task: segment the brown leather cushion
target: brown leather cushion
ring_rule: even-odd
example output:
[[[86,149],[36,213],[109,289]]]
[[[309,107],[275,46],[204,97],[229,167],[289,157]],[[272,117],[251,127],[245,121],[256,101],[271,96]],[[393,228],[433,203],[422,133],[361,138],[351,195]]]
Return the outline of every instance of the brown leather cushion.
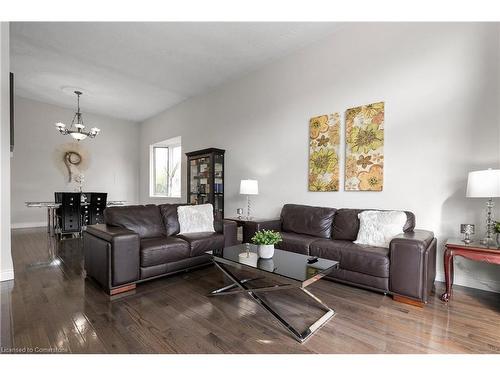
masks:
[[[389,291],[389,278],[383,277],[378,277],[357,272],[347,270],[340,268],[336,268],[329,273],[328,278],[333,278],[334,280],[343,282],[353,285],[367,287],[374,290],[378,291],[387,292]]]
[[[180,206],[184,206],[187,204],[163,204],[158,206],[161,214],[167,235],[170,236],[178,234],[180,231],[180,225],[178,219],[177,208]]]
[[[134,206],[110,207],[105,209],[104,212],[105,223],[108,225],[116,226],[128,229],[136,233],[138,233],[140,238],[149,238],[160,237],[166,234],[158,206],[154,205],[138,205]]]
[[[214,232],[201,232],[197,233],[188,233],[179,235],[176,237],[180,238],[189,243],[191,249],[190,253],[190,257],[202,255],[207,251],[224,248],[224,235],[220,233]]]
[[[332,208],[318,207],[291,204],[287,204],[283,206],[281,213],[282,229],[285,232],[292,232],[301,234],[305,234],[322,238],[330,238],[333,219],[336,209]]]
[[[389,277],[389,267],[390,263],[389,256],[389,248],[375,247],[355,244],[349,241],[331,240],[317,240],[310,245],[310,254],[322,258],[339,261],[339,268],[378,277]]]
[[[173,262],[188,258],[190,253],[189,244],[181,239],[174,237],[162,237],[156,238],[142,239],[140,243],[140,253],[141,267],[146,267]]]
[[[283,241],[276,245],[275,247],[279,249],[286,250],[292,252],[308,255],[309,251],[310,244],[319,239],[316,237],[307,235],[290,232],[281,232],[282,237]]]
[[[197,267],[206,264],[212,264],[211,257],[208,255],[205,256],[191,257],[182,260],[154,266],[146,267],[140,267],[140,271],[141,279],[144,279],[164,274],[167,274],[180,271],[181,270],[186,270],[192,267]]]
[[[332,239],[339,240],[355,241],[358,234],[360,223],[358,216],[359,213],[369,209],[340,209],[336,211],[333,222]],[[413,231],[415,227],[415,217],[413,213],[408,211],[404,211],[407,216],[407,220],[402,231],[407,232]]]

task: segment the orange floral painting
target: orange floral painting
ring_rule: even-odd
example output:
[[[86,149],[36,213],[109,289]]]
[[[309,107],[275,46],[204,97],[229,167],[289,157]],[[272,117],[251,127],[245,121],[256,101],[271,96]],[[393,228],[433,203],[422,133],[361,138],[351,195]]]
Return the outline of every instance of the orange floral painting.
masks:
[[[383,153],[384,137],[384,101],[349,109],[346,112],[346,150],[345,173],[345,191],[382,191],[383,187],[383,173],[384,157]]]
[[[339,157],[340,135],[340,117],[338,113],[319,116],[310,119],[309,124],[309,176],[308,181],[309,191],[321,192],[334,191],[339,191]]]

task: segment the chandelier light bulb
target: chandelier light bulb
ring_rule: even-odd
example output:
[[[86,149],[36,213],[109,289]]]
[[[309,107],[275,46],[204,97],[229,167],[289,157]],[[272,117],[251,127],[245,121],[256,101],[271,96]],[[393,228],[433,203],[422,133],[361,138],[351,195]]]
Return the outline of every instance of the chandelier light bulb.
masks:
[[[59,122],[55,124],[56,127],[61,128],[65,128],[66,125],[64,124],[65,123]]]
[[[75,124],[74,126],[78,129],[82,129],[86,127],[82,124]]]

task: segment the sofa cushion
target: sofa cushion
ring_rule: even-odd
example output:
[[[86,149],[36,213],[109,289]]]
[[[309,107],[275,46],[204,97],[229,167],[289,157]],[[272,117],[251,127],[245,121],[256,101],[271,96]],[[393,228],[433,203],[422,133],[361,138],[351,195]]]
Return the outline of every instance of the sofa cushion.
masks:
[[[355,241],[358,234],[360,223],[358,216],[359,213],[368,209],[338,209],[335,214],[333,222],[332,239],[337,240],[342,240]],[[415,217],[413,213],[408,211],[404,211],[407,216],[407,220],[403,228],[403,232],[411,232],[415,227]]]
[[[346,283],[351,285],[362,286],[369,289],[385,292],[389,292],[389,278],[383,277],[378,277],[348,270],[340,268],[335,268],[328,274],[327,278]]]
[[[158,206],[154,205],[137,205],[133,206],[111,207],[104,209],[104,216],[106,225],[116,226],[128,229],[136,233],[138,233],[140,238],[149,238],[160,237],[166,234]]]
[[[283,206],[281,213],[282,229],[285,232],[291,232],[309,235],[322,238],[330,238],[333,219],[336,209],[332,208],[318,207],[291,204],[287,204]]]
[[[389,249],[387,248],[355,244],[350,241],[336,240],[316,240],[310,246],[310,254],[322,258],[339,261],[339,268],[378,277],[389,277],[389,267],[390,263],[389,256]]]
[[[197,233],[192,233],[180,234],[175,236],[189,243],[190,247],[190,256],[192,257],[202,255],[207,251],[224,248],[224,235],[220,233],[214,232],[201,232]]]
[[[166,232],[167,235],[170,236],[178,234],[180,231],[180,227],[178,219],[177,208],[187,204],[163,204],[159,206],[160,212],[162,217]]]
[[[173,237],[161,237],[155,238],[142,239],[140,243],[140,261],[141,267],[147,267],[178,261],[184,259],[189,258],[190,250],[188,243],[179,238]]]
[[[179,220],[177,216],[177,207],[181,206],[181,204],[161,204],[157,206],[160,208],[160,213],[163,220],[163,224],[165,228],[165,232],[167,233],[167,236],[171,236],[175,235],[179,233]]]
[[[211,203],[206,204],[192,205],[179,206],[177,210],[178,214],[178,219],[180,227],[180,234],[192,233],[211,232],[215,232],[214,227],[214,209]]]
[[[389,248],[390,243],[395,236],[403,233],[403,228],[407,220],[407,217],[405,213],[401,211],[373,211],[367,210],[360,213],[358,216],[360,220],[360,227],[356,241],[353,243],[364,245],[368,245],[378,247],[384,247]]]
[[[196,267],[212,263],[211,258],[208,254],[206,256],[190,257],[181,260],[159,265],[147,267],[140,267],[140,271],[141,279],[144,279],[160,275],[167,274],[189,269],[189,268]]]
[[[311,244],[320,238],[312,236],[290,232],[281,232],[282,241],[275,246],[276,248],[302,254],[309,255],[309,248]]]

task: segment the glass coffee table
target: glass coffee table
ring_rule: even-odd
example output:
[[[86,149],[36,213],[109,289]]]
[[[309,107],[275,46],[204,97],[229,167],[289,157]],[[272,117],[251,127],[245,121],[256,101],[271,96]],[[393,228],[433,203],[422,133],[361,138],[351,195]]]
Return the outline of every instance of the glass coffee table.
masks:
[[[208,296],[216,296],[241,293],[246,293],[256,301],[261,306],[270,313],[301,343],[306,340],[316,331],[334,316],[334,311],[326,305],[318,298],[305,288],[328,274],[334,269],[338,267],[338,262],[320,258],[313,260],[309,256],[282,250],[275,249],[273,258],[269,259],[257,258],[257,245],[247,244],[242,244],[226,248],[206,252],[211,255],[213,262],[233,283],[213,291]],[[303,331],[297,330],[278,312],[256,294],[262,292],[277,292],[287,289],[293,289],[298,288],[317,303],[325,313],[316,321]],[[242,270],[251,271],[256,274],[256,278],[239,279],[227,266]],[[247,283],[259,279],[267,279],[273,284],[261,287],[249,287]]]

